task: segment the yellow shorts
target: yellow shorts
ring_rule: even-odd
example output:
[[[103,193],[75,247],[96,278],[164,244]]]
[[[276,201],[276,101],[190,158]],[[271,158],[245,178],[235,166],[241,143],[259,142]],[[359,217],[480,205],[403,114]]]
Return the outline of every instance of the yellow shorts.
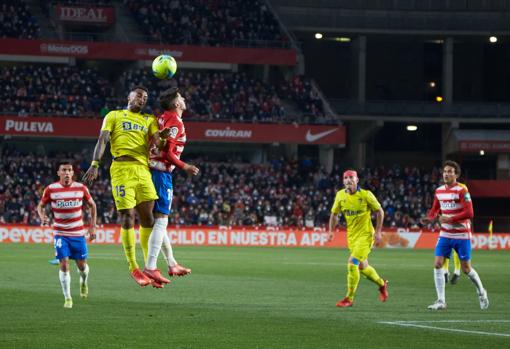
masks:
[[[350,251],[351,256],[355,258],[360,261],[365,261],[370,253],[374,242],[374,238],[372,234],[368,235],[364,236],[357,236],[356,238],[352,238],[348,239],[348,247]]]
[[[119,162],[113,161],[110,169],[112,192],[117,210],[128,209],[133,208],[142,202],[157,200],[158,198],[148,166],[133,161]]]

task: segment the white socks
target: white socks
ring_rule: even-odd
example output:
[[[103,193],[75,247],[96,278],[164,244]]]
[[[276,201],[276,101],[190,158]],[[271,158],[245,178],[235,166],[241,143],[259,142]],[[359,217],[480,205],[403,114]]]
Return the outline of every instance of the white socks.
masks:
[[[434,278],[437,295],[437,299],[441,301],[445,302],[445,284],[444,271],[442,268],[438,269],[434,268]]]
[[[78,271],[80,275],[80,284],[86,284],[87,282],[89,271],[89,267],[87,263],[85,266],[84,272],[78,269]]]
[[[59,270],[59,277],[62,289],[65,299],[69,299],[71,298],[70,285],[71,280],[70,273],[69,271],[65,272]]]
[[[478,274],[473,267],[471,270],[467,275],[476,287],[478,295],[480,296],[483,292],[484,289],[481,281]]]
[[[162,251],[168,266],[174,267],[178,264],[177,263],[173,256],[173,251],[170,240],[167,233],[166,235],[165,233],[163,241],[162,250]]]
[[[148,254],[147,258],[146,269],[153,270],[157,268],[157,259],[163,243],[164,238],[167,234],[166,230],[168,222],[168,218],[156,218],[155,221],[152,232],[149,239],[148,248]]]

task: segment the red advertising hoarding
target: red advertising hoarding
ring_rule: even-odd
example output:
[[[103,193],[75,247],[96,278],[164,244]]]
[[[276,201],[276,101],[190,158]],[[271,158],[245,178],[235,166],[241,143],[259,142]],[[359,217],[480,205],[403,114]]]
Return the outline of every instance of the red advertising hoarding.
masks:
[[[308,144],[332,144],[345,147],[346,141],[346,131],[345,126],[335,125],[324,126],[318,125],[272,124],[215,123],[211,122],[198,122],[188,121],[186,125],[186,131],[189,141],[254,143],[275,143]],[[66,117],[36,117],[0,116],[0,135],[50,137],[81,138],[94,138],[98,137],[102,119],[90,119]]]
[[[102,7],[83,5],[56,5],[54,15],[57,20],[66,23],[86,24],[101,25],[105,26],[112,25],[115,21],[115,9],[112,7]]]
[[[191,122],[185,124],[190,140],[203,141],[226,142],[274,143],[321,144],[333,144],[343,146],[346,144],[346,131],[344,126],[335,125],[321,126],[316,125],[272,124],[246,124]]]
[[[332,241],[328,241],[328,233],[321,229],[258,228],[236,228],[214,227],[191,226],[189,227],[170,227],[168,231],[169,237],[173,245],[202,246],[238,246],[281,247],[306,247],[343,248],[347,247],[345,230],[339,230]],[[404,229],[384,229],[382,247],[383,248],[433,249],[437,241],[438,233],[425,231],[411,231]],[[52,229],[48,227],[17,225],[5,225],[0,225],[0,243],[53,243]],[[510,233],[496,233],[491,237],[487,234],[474,233],[471,240],[473,249],[510,250]],[[98,228],[96,240],[91,244],[121,244],[120,226],[110,225]]]
[[[73,57],[87,59],[136,60],[151,60],[161,54],[170,54],[179,62],[207,62],[241,64],[283,65],[292,66],[296,64],[296,53],[293,49],[265,48],[248,48],[214,47],[183,45],[170,45],[98,42],[81,42],[49,40],[1,39],[0,40],[0,54],[9,55],[47,56],[68,57]]]

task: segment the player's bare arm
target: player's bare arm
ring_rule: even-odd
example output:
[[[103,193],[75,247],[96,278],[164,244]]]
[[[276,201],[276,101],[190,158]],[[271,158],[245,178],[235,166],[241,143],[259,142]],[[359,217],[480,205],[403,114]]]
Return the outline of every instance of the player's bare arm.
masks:
[[[87,185],[91,185],[96,178],[98,177],[98,173],[99,163],[101,159],[104,154],[106,147],[110,139],[110,131],[101,131],[93,153],[93,160],[90,167],[85,174],[82,179]]]
[[[332,240],[334,236],[334,230],[338,222],[338,217],[336,214],[332,213],[330,214],[329,225],[329,230],[328,241],[332,241]]]
[[[50,222],[50,220],[45,211],[46,204],[45,206],[41,200],[38,204],[37,208],[37,212],[41,221],[41,225],[44,226],[48,226]]]
[[[429,211],[426,216],[421,218],[420,221],[423,224],[428,224],[433,222],[438,215],[440,211],[440,207],[439,202],[437,199],[437,197],[434,197],[434,199],[432,207]]]
[[[384,212],[382,208],[380,208],[376,211],[375,210],[376,217],[376,221],[375,234],[374,236],[376,245],[379,245],[382,240],[382,229],[384,218]]]
[[[91,215],[91,219],[89,228],[88,232],[90,241],[92,241],[96,238],[97,218],[97,207],[95,202],[91,197],[87,202],[90,208]]]
[[[440,215],[438,219],[440,223],[450,223],[452,222],[452,218],[450,216]]]
[[[420,222],[423,224],[428,224],[432,222],[433,222],[434,219],[431,219],[427,217],[422,217],[421,219],[420,217]]]
[[[194,176],[198,175],[199,171],[199,170],[196,166],[189,164],[186,163],[183,168],[183,169],[188,175],[192,175]]]

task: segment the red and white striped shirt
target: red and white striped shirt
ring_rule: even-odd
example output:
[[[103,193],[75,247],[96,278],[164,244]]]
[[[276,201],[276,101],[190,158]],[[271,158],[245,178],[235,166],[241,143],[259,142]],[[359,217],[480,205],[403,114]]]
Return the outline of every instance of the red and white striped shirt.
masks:
[[[441,223],[440,236],[453,239],[471,239],[471,218],[473,218],[473,208],[471,198],[467,187],[463,184],[459,183],[455,183],[451,186],[443,185],[436,189],[432,208],[427,215],[429,219],[434,219],[440,213],[444,216],[450,217],[452,221],[448,223]]]
[[[83,221],[82,214],[83,201],[84,199],[88,202],[91,198],[88,188],[84,184],[77,182],[73,182],[68,186],[64,186],[59,182],[55,182],[45,188],[41,201],[45,205],[51,202],[51,209],[53,213],[54,223],[52,226],[55,235],[74,236],[84,236],[86,232]]]
[[[186,134],[184,125],[181,117],[174,111],[165,111],[158,119],[158,123],[160,130],[167,128],[170,128],[170,134],[167,139],[167,142],[164,148],[160,151],[154,144],[151,148],[149,166],[152,169],[167,172],[172,172],[175,167],[182,169],[186,164],[179,159],[184,149],[186,142]]]

